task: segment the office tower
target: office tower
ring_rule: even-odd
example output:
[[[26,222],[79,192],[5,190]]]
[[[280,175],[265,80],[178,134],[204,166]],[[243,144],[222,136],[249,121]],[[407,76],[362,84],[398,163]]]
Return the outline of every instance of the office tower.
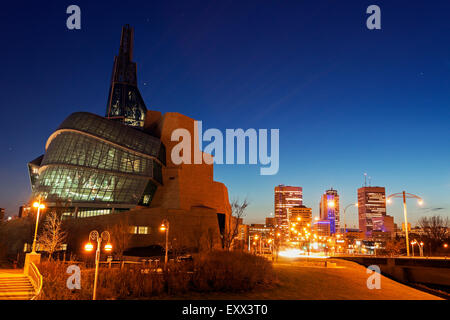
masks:
[[[289,222],[288,209],[293,207],[302,205],[302,187],[289,186],[281,185],[277,185],[274,190],[274,203],[275,207],[274,211],[276,220],[279,227],[286,237],[288,234]]]
[[[289,213],[289,223],[290,239],[293,240],[298,237],[305,236],[307,232],[310,233],[312,225],[312,209],[303,205],[301,206],[293,207],[288,209]]]
[[[366,238],[371,237],[372,231],[383,231],[383,225],[378,222],[385,220],[382,217],[386,216],[386,210],[385,187],[362,187],[358,189],[358,206],[359,224],[359,228],[364,234]]]
[[[313,222],[312,229],[313,233],[317,234],[317,236],[321,236],[326,237],[330,236],[330,220],[326,219],[328,220],[318,220]]]
[[[336,189],[335,191],[332,187],[331,189],[325,191],[321,198],[319,206],[320,212],[320,220],[329,220],[330,224],[330,234],[334,234],[340,231],[340,213],[339,196]]]

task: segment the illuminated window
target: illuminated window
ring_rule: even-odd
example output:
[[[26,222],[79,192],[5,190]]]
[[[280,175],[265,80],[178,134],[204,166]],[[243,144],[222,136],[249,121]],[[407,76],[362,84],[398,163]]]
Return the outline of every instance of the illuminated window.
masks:
[[[148,227],[146,226],[139,226],[138,231],[139,234],[148,234]]]

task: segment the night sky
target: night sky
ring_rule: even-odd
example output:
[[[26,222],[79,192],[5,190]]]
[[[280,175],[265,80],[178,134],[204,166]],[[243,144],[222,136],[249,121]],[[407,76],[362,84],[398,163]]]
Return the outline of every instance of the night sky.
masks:
[[[261,221],[273,211],[273,187],[278,184],[303,186],[304,204],[313,208],[313,215],[318,215],[318,205],[322,192],[331,187],[339,191],[342,206],[356,201],[356,189],[363,184],[365,171],[370,176],[372,185],[385,186],[388,194],[405,190],[425,198],[424,209],[410,201],[408,214],[413,223],[421,216],[435,214],[449,216],[450,208],[450,44],[449,1],[268,1],[107,1],[10,1],[2,3],[0,14],[2,48],[1,52],[0,95],[2,115],[0,147],[0,207],[5,207],[8,215],[16,215],[19,206],[27,201],[31,193],[26,163],[43,153],[46,139],[70,113],[83,110],[104,116],[114,55],[118,52],[122,24],[131,24],[135,29],[134,61],[138,63],[138,85],[148,109],[181,113],[203,122],[203,128],[280,129],[280,170],[276,176],[259,176],[259,165],[215,166],[215,179],[225,183],[232,197],[248,198],[250,203],[246,223]],[[67,30],[66,7],[75,3],[81,7],[81,30]],[[371,3],[381,6],[381,30],[368,30],[366,9]],[[387,210],[401,225],[402,213],[398,202]],[[348,225],[356,224],[356,209],[347,210]]]

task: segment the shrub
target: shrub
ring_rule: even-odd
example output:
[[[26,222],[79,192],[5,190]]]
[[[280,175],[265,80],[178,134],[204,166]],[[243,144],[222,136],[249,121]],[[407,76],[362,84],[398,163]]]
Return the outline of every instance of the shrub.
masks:
[[[108,268],[102,267],[99,272],[97,291],[97,299],[137,299],[168,296],[192,292],[211,292],[215,291],[226,292],[239,292],[251,290],[258,286],[267,286],[273,283],[274,276],[271,263],[264,258],[241,252],[232,252],[215,251],[196,255],[191,262],[175,263],[169,263],[167,269],[162,272],[152,272],[141,265],[136,265],[120,268]],[[69,290],[65,284],[69,276],[66,272],[68,265],[58,261],[46,262],[41,263],[38,267],[42,274],[44,279],[43,291],[38,299],[57,300],[87,300],[92,299],[94,272],[94,268],[86,268],[84,264],[80,264],[81,274],[81,290]]]

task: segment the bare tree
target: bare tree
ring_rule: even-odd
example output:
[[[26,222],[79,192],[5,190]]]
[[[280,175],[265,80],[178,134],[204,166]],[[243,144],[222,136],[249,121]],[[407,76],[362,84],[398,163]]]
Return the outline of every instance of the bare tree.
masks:
[[[213,228],[211,227],[209,227],[205,235],[205,239],[206,247],[208,250],[208,251],[212,251],[214,248],[215,242],[217,238],[217,234]]]
[[[128,217],[122,217],[117,223],[113,225],[108,228],[110,230],[111,240],[113,245],[114,251],[121,260],[124,252],[128,247],[131,239],[130,226],[128,222]]]
[[[53,253],[59,249],[66,239],[67,234],[62,228],[62,224],[61,220],[56,212],[52,211],[47,216],[41,233],[38,238],[38,242],[43,248],[43,249],[49,253],[49,260],[51,260],[53,256]]]
[[[429,218],[427,217],[421,217],[419,220],[419,225],[423,230],[427,237],[435,242],[439,242],[443,241],[448,237],[449,233],[448,229],[449,225],[449,217],[443,218],[440,216],[433,216]]]
[[[202,251],[203,248],[204,234],[203,226],[199,223],[196,223],[190,230],[189,235],[189,239],[194,251],[198,252]]]
[[[229,250],[232,248],[233,242],[237,236],[239,229],[239,225],[242,224],[242,221],[245,214],[245,211],[249,204],[246,198],[241,204],[238,198],[232,201],[231,206],[231,214],[228,218],[228,221],[226,223],[223,239],[224,249]]]
[[[383,251],[385,251],[386,254],[392,256],[397,256],[401,254],[402,252],[406,250],[405,243],[403,239],[392,239],[388,241],[387,240],[385,247]]]

